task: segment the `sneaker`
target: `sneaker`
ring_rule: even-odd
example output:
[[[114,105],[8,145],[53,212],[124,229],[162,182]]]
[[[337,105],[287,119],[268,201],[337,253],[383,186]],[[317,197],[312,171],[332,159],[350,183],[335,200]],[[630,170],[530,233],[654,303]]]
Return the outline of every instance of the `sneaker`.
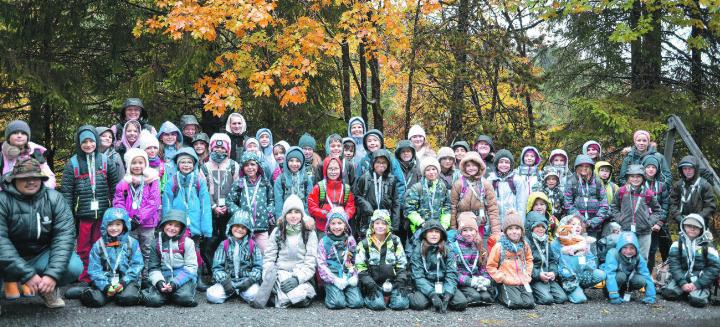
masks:
[[[65,307],[65,303],[60,294],[60,290],[56,287],[54,291],[50,293],[41,294],[41,296],[47,308],[61,308]]]
[[[4,282],[4,290],[5,298],[9,300],[15,300],[19,298],[20,298],[20,291],[18,282]]]

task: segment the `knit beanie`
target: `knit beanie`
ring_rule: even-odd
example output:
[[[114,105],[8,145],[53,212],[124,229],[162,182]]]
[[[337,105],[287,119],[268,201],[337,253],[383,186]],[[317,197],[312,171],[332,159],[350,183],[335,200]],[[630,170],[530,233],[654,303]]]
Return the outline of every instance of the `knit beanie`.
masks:
[[[408,133],[408,139],[410,139],[414,136],[421,136],[426,137],[426,135],[425,131],[421,126],[416,124],[411,127]]]
[[[478,231],[477,217],[474,213],[470,211],[466,211],[459,214],[457,218],[458,227],[458,231],[462,231],[464,229],[469,228]]]
[[[502,231],[505,232],[508,228],[512,226],[516,226],[520,228],[521,229],[523,234],[525,233],[524,225],[522,220],[515,210],[510,209],[506,214],[506,217],[503,222],[502,227]]]
[[[157,138],[152,135],[149,131],[145,130],[144,129],[141,133],[138,141],[140,149],[144,150],[150,147],[155,147],[159,149],[159,142]]]
[[[97,142],[95,135],[92,131],[88,130],[85,130],[81,132],[79,136],[79,140],[81,144],[87,139],[89,139],[93,141],[93,142]]]
[[[20,120],[16,120],[9,122],[5,130],[5,136],[4,134],[6,141],[9,137],[9,136],[16,132],[22,132],[26,134],[28,138],[29,139],[30,139],[31,133],[29,125],[24,121]]]
[[[316,151],[316,141],[314,137],[307,133],[304,133],[299,140],[298,145],[301,148],[309,147],[310,148],[314,150],[312,151]]]
[[[432,157],[425,157],[421,160],[420,165],[420,173],[424,175],[425,171],[428,167],[435,167],[439,172],[441,169],[438,160]]]

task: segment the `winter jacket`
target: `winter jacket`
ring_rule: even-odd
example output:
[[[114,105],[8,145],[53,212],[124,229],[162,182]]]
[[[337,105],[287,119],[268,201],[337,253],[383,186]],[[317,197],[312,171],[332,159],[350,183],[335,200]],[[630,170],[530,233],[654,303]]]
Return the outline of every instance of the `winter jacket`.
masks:
[[[517,195],[523,192],[523,182],[521,178],[516,176],[512,168],[514,165],[514,160],[511,153],[507,150],[503,149],[494,154],[494,163],[496,168],[501,158],[509,159],[511,163],[511,170],[505,174],[498,171],[491,173],[487,179],[494,191],[498,208],[498,215],[501,225],[504,220],[508,211],[512,209],[521,214],[525,210],[526,202],[523,202],[523,197]]]
[[[545,202],[547,207],[546,211],[543,215],[547,218],[552,215],[553,209],[553,205],[551,201],[547,195],[543,192],[534,192],[530,194],[530,195],[527,201],[525,211],[523,211],[525,217],[531,212],[536,201],[536,200],[540,199]]]
[[[270,221],[274,221],[273,210],[274,212],[274,202],[273,189],[268,178],[266,178],[262,169],[258,169],[257,177],[254,182],[241,171],[240,178],[233,184],[226,202],[231,216],[236,212],[242,210],[249,212],[253,219],[253,225],[250,229],[254,232],[266,232],[269,228]],[[255,161],[259,165],[261,161],[256,154],[249,152],[244,152],[242,166],[249,161]]]
[[[452,168],[445,172],[441,169],[439,172],[438,171],[440,180],[443,181],[448,189],[452,188],[453,183],[461,176],[460,170]]]
[[[353,160],[354,166],[357,167],[362,159],[366,157],[367,151],[364,147],[363,137],[353,137],[351,133],[351,128],[354,123],[358,123],[362,124],[363,128],[363,136],[367,131],[367,127],[365,121],[360,117],[356,116],[351,118],[348,122],[348,132],[347,136],[353,139],[355,146],[355,154]],[[360,176],[360,174],[356,174],[356,178]]]
[[[366,233],[366,238],[361,241],[358,245],[355,261],[355,267],[360,277],[367,275],[371,276],[378,285],[382,285],[387,279],[394,283],[400,281],[404,283],[407,282],[407,272],[406,268],[408,263],[406,255],[400,238],[392,233],[392,229],[380,245],[374,241],[373,231],[370,227]]]
[[[553,149],[550,154],[548,160],[545,164],[543,168],[543,177],[545,172],[551,170],[555,171],[559,176],[559,185],[558,186],[562,189],[564,189],[564,183],[566,177],[572,174],[569,167],[569,158],[565,150],[559,149]],[[551,163],[556,156],[562,156],[565,160],[565,166],[555,166]]]
[[[559,238],[555,238],[551,244],[550,249],[558,259],[558,272],[561,280],[569,280],[584,272],[591,272],[598,268],[596,255],[592,253],[592,251],[587,250],[580,254],[572,254],[562,251],[563,247],[560,242]],[[582,263],[584,259],[584,264]]]
[[[339,239],[332,234],[329,230],[329,220],[325,227],[325,236],[318,242],[317,267],[320,278],[327,284],[332,284],[335,278],[344,278],[357,277],[357,272],[354,265],[354,260],[357,249],[357,245],[355,240],[350,231],[347,217],[341,216],[347,227],[345,234]]]
[[[212,236],[212,220],[210,196],[205,181],[199,179],[197,168],[187,175],[179,172],[166,185],[162,197],[162,204],[163,216],[171,209],[183,210],[188,216],[190,225],[189,226],[190,231],[193,236],[203,236],[208,238]]]
[[[393,230],[399,230],[400,224],[400,212],[403,201],[401,199],[402,195],[397,188],[397,180],[395,175],[389,173],[389,168],[379,177],[372,169],[358,179],[353,189],[353,193],[355,197],[358,215],[361,220],[358,225],[364,227],[368,226],[369,217],[373,214],[374,210],[383,209],[390,211]],[[388,151],[382,149],[373,153],[373,162],[380,157],[385,157],[390,162],[393,160]]]
[[[285,201],[291,194],[297,195],[304,203],[306,210],[309,210],[307,200],[313,189],[313,180],[307,174],[304,169],[304,157],[301,148],[294,146],[286,152],[286,159],[283,165],[282,172],[274,183],[274,204],[275,202],[274,215],[279,218],[282,212],[282,208]],[[291,172],[288,166],[288,155],[298,158],[299,156],[301,163],[301,168],[295,173]],[[314,218],[313,212],[309,212]]]
[[[454,242],[450,242],[448,245],[455,256],[458,274],[457,282],[458,286],[465,286],[469,287],[471,282],[472,277],[481,276],[490,279],[489,275],[487,272],[485,264],[486,264],[481,252],[482,249],[479,250],[476,242],[465,240],[459,233],[456,237]]]
[[[623,160],[618,177],[618,184],[623,186],[626,182],[626,178],[625,173],[630,165],[642,165],[644,159],[649,156],[653,156],[658,160],[658,164],[657,168],[658,172],[657,179],[663,182],[670,183],[672,180],[672,174],[670,170],[670,167],[664,156],[657,152],[655,148],[649,145],[648,148],[644,153],[640,153],[634,145],[632,149]]]
[[[186,236],[186,226],[182,224],[182,228],[176,237],[169,238],[162,230],[162,226],[169,221],[185,222],[188,217],[178,210],[172,210],[169,214],[165,215],[159,227],[153,246],[151,246],[148,263],[149,279],[152,285],[156,285],[158,281],[173,282],[180,288],[188,282],[196,280],[198,267],[197,254],[195,248],[195,244],[191,238]],[[183,249],[179,248],[182,244]]]
[[[183,134],[176,125],[169,121],[165,121],[161,126],[157,134],[157,137],[160,141],[160,145],[162,148],[165,162],[174,162],[173,160],[178,152],[182,147],[183,141]],[[176,143],[172,145],[167,145],[162,142],[162,135],[171,133],[176,133],[177,137]]]
[[[620,188],[610,209],[608,217],[621,225],[623,231],[632,231],[639,235],[646,235],[652,232],[651,228],[658,223],[662,224],[661,219],[663,215],[663,211],[654,195],[652,191],[642,186],[633,191],[629,184]],[[635,225],[635,231],[632,230],[632,225]]]
[[[558,218],[564,217],[564,195],[558,186],[552,189],[546,186],[542,191],[547,196],[550,201],[551,206],[552,210],[552,215]],[[532,200],[528,199],[528,203]]]
[[[268,174],[274,171],[277,167],[277,163],[274,158],[273,151],[274,144],[272,132],[267,128],[260,128],[256,133],[255,138],[259,141],[261,135],[267,133],[269,136],[269,145],[264,148],[260,145],[259,149],[262,155],[261,158],[264,162],[267,168],[269,168]]]
[[[520,164],[514,171],[516,177],[521,181],[521,185],[516,185],[518,191],[516,194],[520,203],[526,203],[529,196],[532,192],[542,190],[543,179],[542,172],[540,168],[541,161],[540,152],[534,147],[528,146],[523,149],[519,158]],[[536,160],[533,166],[526,166],[523,159],[525,154],[530,151],[534,151],[536,155]]]
[[[142,183],[138,184],[140,188],[142,195],[139,199],[139,206],[133,206],[133,179],[140,178],[135,176],[127,175],[117,185],[113,201],[113,207],[123,208],[127,211],[129,216],[144,228],[152,228],[156,227],[159,221],[159,217],[158,210],[162,200],[160,195],[159,182],[155,171],[146,168],[143,176]]]
[[[451,229],[457,229],[457,218],[460,213],[468,211],[474,212],[481,220],[482,225],[487,224],[489,219],[490,230],[493,235],[499,235],[501,232],[501,221],[499,217],[498,204],[495,191],[489,181],[483,178],[476,180],[474,176],[466,175],[465,170],[466,163],[471,161],[476,163],[480,168],[478,173],[479,177],[485,174],[485,165],[478,155],[474,155],[470,151],[460,163],[462,175],[453,185],[450,192],[451,212]]]
[[[89,255],[89,261],[87,271],[94,286],[99,290],[104,291],[111,283],[113,276],[113,268],[122,285],[138,284],[144,265],[143,257],[138,241],[129,235],[131,227],[130,218],[127,214],[124,209],[115,208],[105,214],[102,219],[101,230],[101,238],[96,241],[93,245]],[[116,237],[112,237],[107,234],[107,225],[116,220],[122,220],[126,230]]]
[[[307,242],[303,237],[303,232],[299,232],[293,235],[287,235],[283,241],[280,234],[281,228],[275,228],[270,235],[264,255],[263,262],[263,271],[266,272],[274,269],[291,273],[293,278],[295,276],[300,284],[308,282],[315,276],[317,260],[316,261],[318,243],[315,231],[307,231]],[[300,224],[304,223],[311,218],[304,215]]]
[[[406,218],[410,223],[410,229],[412,233],[426,221],[433,220],[439,221],[443,228],[449,229],[451,224],[451,205],[449,193],[444,183],[438,180],[431,182],[423,177],[420,182],[416,183],[409,188],[406,195],[405,206],[403,212]]]
[[[9,275],[22,276],[18,282],[25,283],[36,274],[35,268],[27,262],[46,250],[50,250],[49,262],[42,274],[58,280],[62,277],[75,248],[75,227],[72,213],[66,201],[60,193],[43,185],[35,195],[27,196],[20,194],[13,184],[5,182],[2,187],[4,191],[0,193],[0,270]]]
[[[1,147],[0,158],[0,176],[11,173],[15,165],[18,161],[22,161],[31,158],[31,157],[37,159],[40,164],[41,171],[50,178],[43,183],[47,187],[53,189],[56,187],[56,177],[50,168],[44,156],[46,148],[33,142],[28,141],[27,144],[26,150],[14,157],[10,155],[12,146],[10,146],[8,142],[3,142]]]
[[[79,140],[80,133],[87,131],[92,132],[96,140],[99,140],[94,127],[86,125],[79,128],[75,136],[76,146],[76,152],[64,166],[60,191],[73,211],[75,219],[101,219],[106,209],[111,206],[111,198],[114,194],[116,185],[119,179],[116,167],[107,157],[96,149],[92,154],[88,155],[80,149],[81,140]],[[88,161],[91,157],[94,162],[94,184],[91,180],[91,175],[88,165]],[[98,210],[91,210],[91,204],[93,200],[98,201]],[[93,183],[96,187],[93,193]],[[78,163],[75,167],[72,162]]]
[[[202,169],[207,181],[208,190],[213,208],[219,206],[220,199],[224,199],[223,200],[227,206],[227,197],[231,190],[233,184],[239,179],[240,165],[231,159],[227,158],[220,163],[210,160],[202,165]]]
[[[679,286],[692,282],[693,277],[697,277],[693,283],[697,289],[708,289],[715,284],[717,278],[720,273],[720,259],[717,251],[712,239],[712,235],[710,231],[703,227],[703,234],[693,240],[689,240],[685,234],[681,232],[678,240],[671,245],[668,257],[669,267],[669,271],[674,282]],[[695,258],[692,262],[690,257]]]
[[[599,231],[608,213],[608,205],[605,190],[599,178],[594,175],[590,176],[588,181],[575,174],[567,177],[566,182],[566,189],[564,195],[564,204],[567,215],[578,215],[582,217],[584,223],[588,224],[588,229],[594,231]]]
[[[551,242],[548,238],[543,241],[533,237],[534,234],[529,232],[526,237],[526,241],[532,252],[533,261],[532,282],[536,282],[541,281],[540,276],[540,272],[550,272],[558,274],[558,254],[550,250],[550,244]]]
[[[654,299],[656,294],[655,284],[649,271],[645,260],[639,252],[640,248],[638,240],[634,233],[628,232],[623,232],[620,236],[614,248],[609,250],[606,255],[605,261],[600,267],[606,272],[606,286],[610,299],[619,298],[619,286],[616,279],[616,275],[619,271],[625,274],[629,284],[631,274],[641,275],[645,280],[645,298],[650,298]],[[632,244],[635,248],[637,252],[634,257],[628,258],[621,254],[621,249],[628,244]]]
[[[341,161],[337,158],[328,157],[324,160],[323,167],[323,173],[324,179],[316,185],[312,187],[312,190],[307,198],[307,206],[309,214],[315,221],[316,227],[319,231],[324,232],[327,220],[327,214],[331,211],[333,207],[342,207],[350,219],[354,219],[356,212],[356,199],[355,195],[350,189],[349,185],[337,180],[333,181],[327,179],[327,168],[331,161]],[[321,201],[321,188],[325,195],[323,201]]]
[[[500,239],[493,247],[488,257],[487,268],[488,273],[496,283],[511,286],[518,286],[530,283],[533,270],[533,258],[532,251],[526,242],[515,243],[511,242],[504,234]]]
[[[669,212],[670,198],[669,196],[670,192],[670,188],[664,183],[659,181],[649,180],[645,180],[644,187],[651,190],[655,199],[657,200],[662,210],[662,213],[659,219],[660,227],[668,223],[667,219]]]
[[[423,175],[419,170],[419,161],[415,155],[415,150],[412,146],[411,141],[404,140],[399,142],[394,154],[396,159],[400,165],[403,175],[405,183],[405,187],[406,191],[421,179]],[[403,149],[411,149],[413,153],[413,158],[411,161],[407,162],[402,161],[400,153]]]
[[[390,163],[388,169],[395,179],[396,189],[401,206],[403,206],[406,189],[404,175],[399,162],[392,157],[394,156],[389,156],[388,159]],[[366,148],[365,148],[366,154],[360,161],[357,166],[356,175],[359,178],[363,176],[366,172],[372,171],[373,154]],[[368,131],[363,139],[363,147],[365,147],[365,141],[368,135],[374,135],[380,138],[381,149],[385,149],[384,138],[382,132],[374,129],[369,131]],[[355,157],[358,158],[358,154],[356,153]]]
[[[707,224],[717,208],[712,186],[705,179],[700,176],[698,159],[693,156],[686,156],[680,161],[679,165],[686,163],[692,164],[695,169],[695,174],[691,180],[683,178],[674,184],[670,193],[670,216],[675,222],[680,222],[684,216],[693,213],[697,213],[705,219],[705,223]],[[682,176],[682,168],[679,168],[680,172],[680,176]]]
[[[236,214],[231,217],[227,224],[226,233],[227,239],[221,242],[214,253],[212,269],[213,277],[215,281],[222,284],[226,280],[230,279],[234,287],[248,279],[254,284],[262,282],[262,271],[263,257],[261,249],[253,242],[251,233],[246,235],[238,241],[232,234],[231,229],[232,225],[252,226],[249,215],[245,214]]]
[[[118,175],[118,180],[120,179],[126,170],[125,170],[123,158],[121,156],[113,147],[110,147],[103,152],[102,152],[108,159],[108,165],[114,165],[116,171]]]
[[[599,172],[601,167],[606,167],[610,168],[610,174],[606,180],[600,179],[601,183],[605,189],[606,196],[608,203],[608,205],[612,205],[614,198],[615,194],[619,188],[619,186],[613,182],[613,176],[612,172],[614,168],[612,166],[609,162],[605,161],[598,161],[595,165],[594,174],[599,177]],[[654,156],[649,156],[645,158],[654,158]]]
[[[452,250],[446,247],[444,253],[440,253],[438,245],[428,245],[427,254],[423,255],[423,246],[417,246],[414,250],[412,256],[412,276],[415,283],[416,290],[429,298],[435,293],[435,282],[443,282],[443,294],[454,294],[457,288],[458,280],[458,269],[455,255]]]

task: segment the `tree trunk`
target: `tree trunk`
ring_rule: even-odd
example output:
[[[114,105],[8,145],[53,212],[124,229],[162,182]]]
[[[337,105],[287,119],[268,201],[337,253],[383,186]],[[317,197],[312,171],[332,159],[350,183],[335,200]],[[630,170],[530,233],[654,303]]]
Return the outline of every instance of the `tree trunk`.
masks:
[[[639,1],[633,3],[633,8],[631,12],[630,23],[632,28],[637,28],[639,20],[642,15],[650,15],[652,18],[652,30],[642,36],[631,42],[631,86],[633,91],[646,90],[650,90],[655,89],[660,86],[661,77],[662,55],[662,49],[661,45],[662,39],[662,28],[660,20],[662,13],[659,9],[649,12],[645,6]]]
[[[692,48],[691,51],[690,86],[690,90],[693,95],[693,103],[698,115],[697,117],[703,117],[703,104],[704,100],[703,91],[703,80],[702,57],[702,49]],[[696,136],[695,140],[698,146],[702,148],[703,142],[707,134],[706,131],[707,122],[702,119],[697,119],[694,127]],[[702,31],[694,25],[691,30],[691,37],[697,38],[701,35]],[[693,18],[698,18],[695,13]]]
[[[364,120],[369,130],[368,108],[367,94],[367,59],[366,59],[364,42],[360,42],[358,49],[359,60],[360,80],[360,93],[365,96],[361,96],[361,117]]]
[[[351,94],[350,89],[351,85],[350,80],[350,72],[349,72],[351,63],[350,58],[350,52],[349,45],[345,39],[341,46],[342,51],[341,84],[342,101],[343,107],[344,118],[347,123],[352,116],[351,107]]]
[[[446,142],[449,144],[462,130],[462,117],[464,106],[464,94],[467,76],[466,72],[467,60],[467,40],[469,17],[469,0],[460,0],[458,10],[458,19],[456,31],[452,34],[451,45],[452,51],[455,61],[454,75],[451,88],[450,107],[450,118],[449,127],[446,132]]]
[[[373,128],[380,130],[381,132],[384,131],[383,112],[381,105],[381,90],[379,66],[378,58],[377,58],[374,53],[372,59],[370,60],[371,82],[372,103],[373,119]]]
[[[418,43],[417,37],[419,28],[418,23],[421,6],[421,1],[417,0],[413,26],[412,41],[410,57],[409,68],[408,81],[407,94],[405,106],[404,133],[406,136],[409,133],[411,117],[411,106],[413,94],[413,81],[415,69],[415,62],[416,54]]]
[[[211,111],[205,111],[202,107],[201,101],[199,105],[201,112],[201,119],[200,123],[202,131],[206,133],[210,137],[217,132],[224,132],[225,125],[223,120],[219,117],[215,116]]]

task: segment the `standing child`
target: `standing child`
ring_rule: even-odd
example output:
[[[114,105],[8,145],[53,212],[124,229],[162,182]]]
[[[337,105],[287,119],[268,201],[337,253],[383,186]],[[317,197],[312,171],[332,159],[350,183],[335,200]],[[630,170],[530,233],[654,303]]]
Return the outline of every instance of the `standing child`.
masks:
[[[532,252],[533,260],[533,266],[531,287],[535,303],[542,305],[561,304],[567,301],[567,296],[565,292],[558,282],[558,255],[549,249],[550,241],[548,238],[548,221],[544,213],[534,211],[530,211],[526,217],[525,228],[531,232],[526,238]]]
[[[342,138],[343,146],[343,162],[344,162],[343,166],[347,166],[352,165],[354,170],[357,170],[357,165],[356,146],[353,138],[349,137]],[[357,175],[354,171],[355,176],[353,177],[357,177]]]
[[[692,213],[700,215],[704,220],[703,224],[706,226],[715,212],[717,206],[713,190],[711,184],[699,175],[699,162],[696,156],[684,156],[678,165],[681,178],[673,187],[670,194],[670,216],[675,222],[679,224],[683,217]]]
[[[642,303],[649,304],[654,304],[656,292],[654,283],[646,262],[643,257],[639,255],[638,251],[640,248],[637,238],[633,232],[624,232],[620,234],[619,239],[615,247],[607,252],[605,263],[600,267],[605,271],[606,277],[606,287],[610,303],[615,304],[620,304],[631,301],[631,291],[637,291],[643,288],[645,294]]]
[[[439,149],[437,158],[441,166],[440,173],[441,180],[445,182],[447,189],[451,188],[453,184],[460,174],[455,172],[459,172],[455,168],[455,157],[454,153],[452,149],[448,147],[443,147]]]
[[[416,159],[415,150],[409,140],[401,140],[398,144],[395,153],[395,157],[400,164],[403,174],[405,184],[406,192],[409,192],[409,188],[419,181],[423,174],[419,168],[421,160]],[[432,159],[437,161],[433,156]]]
[[[282,215],[278,222],[278,226],[273,231],[267,243],[267,249],[264,253],[263,264],[263,281],[274,283],[274,303],[276,308],[299,307],[305,307],[309,306],[316,294],[311,282],[316,272],[316,260],[318,243],[312,219],[306,216],[301,199],[293,194],[284,203]]]
[[[182,130],[182,136],[183,141],[182,146],[185,147],[192,147],[194,139],[201,133],[201,127],[197,119],[194,115],[182,115],[180,119],[180,126]]]
[[[551,151],[548,162],[544,167],[543,172],[554,170],[559,175],[560,185],[561,189],[564,189],[564,182],[566,177],[573,173],[569,170],[569,158],[567,154],[564,150],[560,149],[555,149]]]
[[[320,279],[324,282],[325,296],[325,306],[329,309],[362,308],[364,304],[358,285],[358,275],[353,263],[356,251],[356,242],[352,235],[347,214],[340,208],[335,208],[329,213],[325,230],[325,234],[318,244],[317,262]]]
[[[198,305],[195,299],[198,264],[196,249],[194,242],[186,233],[188,217],[183,211],[173,209],[167,211],[158,227],[158,232],[156,245],[152,247],[148,266],[149,270],[151,286],[141,291],[141,300],[144,305],[150,307],[160,307],[168,302],[185,307],[193,307]]]
[[[460,213],[470,211],[474,213],[479,220],[481,237],[486,238],[492,235],[496,238],[500,236],[501,232],[501,221],[498,215],[498,204],[496,200],[496,193],[489,181],[484,178],[485,170],[484,162],[477,152],[469,152],[461,162],[459,170],[461,175],[454,183],[450,192],[451,214],[451,218],[450,225],[453,230],[457,228],[457,218]]]
[[[458,215],[458,229],[459,233],[450,245],[455,254],[458,270],[458,290],[464,294],[469,306],[479,305],[484,306],[494,303],[496,295],[496,289],[492,286],[490,276],[487,272],[486,267],[486,261],[487,255],[483,249],[483,236],[478,232],[479,228],[475,214],[471,212],[463,212]]]
[[[419,235],[414,235],[426,221],[436,221],[445,228],[449,230],[451,223],[451,203],[448,190],[443,182],[439,180],[440,165],[437,160],[431,157],[426,157],[421,161],[421,166],[424,176],[420,181],[412,185],[408,190],[404,210],[405,217],[409,224],[409,236],[406,248],[410,249],[410,243],[416,241],[420,241]]]
[[[619,186],[612,181],[614,168],[609,162],[605,161],[598,161],[595,165],[595,169],[594,173],[600,178],[601,183],[605,190],[606,197],[609,205],[613,204],[614,197],[616,193],[619,188]]]
[[[192,147],[198,157],[200,163],[206,163],[209,159],[209,138],[207,134],[201,132],[201,133],[196,134],[192,141]]]
[[[459,168],[460,163],[465,156],[470,150],[470,148],[469,144],[465,141],[460,140],[462,141],[456,141],[452,144],[451,148],[452,148],[455,154],[455,168]]]
[[[499,226],[501,226],[507,215],[510,210],[517,212],[524,212],[527,203],[521,203],[522,198],[518,196],[518,190],[522,185],[522,180],[514,174],[513,167],[515,164],[513,156],[511,152],[505,149],[501,149],[495,155],[495,172],[491,173],[487,180],[491,184],[495,197],[498,209]]]
[[[487,270],[497,285],[500,302],[510,309],[532,309],[535,305],[530,285],[533,269],[533,258],[531,249],[525,241],[525,232],[521,217],[511,210],[503,223],[503,234],[493,247],[488,257]]]
[[[262,170],[265,178],[269,181],[271,180],[271,173],[272,171],[265,160],[263,152],[260,149],[260,144],[258,140],[253,137],[246,139],[244,146],[246,152],[250,152],[255,154],[259,158],[258,164]]]
[[[277,166],[273,153],[273,136],[271,131],[267,128],[260,128],[256,133],[256,138],[259,144],[260,157],[264,162],[267,168],[269,168],[267,173],[269,174],[273,172]],[[267,176],[270,177],[270,175]]]
[[[710,291],[720,272],[720,261],[710,231],[706,229],[705,220],[702,216],[693,213],[686,216],[681,223],[681,230],[678,241],[674,242],[670,248],[669,259],[671,278],[670,282],[662,291],[663,298],[669,300],[687,299],[691,306],[698,307],[705,307],[709,304]]]
[[[81,303],[88,307],[103,307],[108,301],[116,300],[118,305],[123,306],[135,305],[139,303],[140,279],[144,265],[143,258],[138,241],[129,235],[131,226],[130,218],[125,210],[121,208],[110,208],[103,214],[101,231],[102,237],[95,242],[90,253],[88,274],[92,282],[92,287],[84,290],[80,296]]]
[[[273,183],[277,180],[278,176],[282,175],[287,153],[290,147],[286,141],[278,141],[273,147],[273,157],[277,165],[277,166],[273,172],[272,177],[272,181]]]
[[[484,177],[488,177],[490,173],[494,173],[496,169],[495,162],[495,154],[494,143],[492,137],[487,135],[479,135],[476,139],[473,146],[474,150],[478,152],[485,163],[486,167],[486,174]]]
[[[299,140],[298,145],[303,151],[305,159],[305,170],[308,175],[311,179],[315,183],[322,179],[322,171],[323,161],[321,157],[315,152],[317,144],[315,138],[310,135],[311,134],[306,133],[301,136]]]
[[[542,188],[542,172],[539,167],[541,166],[542,159],[536,147],[528,146],[521,151],[521,164],[515,169],[515,175],[522,181],[520,185],[517,185],[518,189],[517,197],[523,207],[527,204],[527,200],[531,192],[539,190]],[[521,210],[517,212],[520,213],[522,218],[523,211]],[[561,179],[561,188],[563,184]]]
[[[525,217],[531,212],[536,212],[543,215],[548,221],[548,226],[545,227],[548,231],[552,229],[554,232],[554,227],[558,224],[559,220],[553,213],[554,208],[552,202],[544,192],[533,192],[529,196],[525,213]]]
[[[163,155],[163,159],[167,162],[172,163],[174,158],[176,154],[183,146],[183,138],[182,134],[176,125],[169,121],[165,121],[161,126],[158,132],[157,137],[161,143],[161,152]]]
[[[400,210],[402,203],[396,187],[396,176],[390,173],[391,159],[391,155],[388,150],[381,149],[372,153],[372,169],[359,178],[353,189],[353,193],[356,197],[358,216],[360,218],[358,222],[360,236],[364,235],[369,227],[369,219],[375,210],[385,209],[391,214],[392,227],[394,231],[399,230],[400,224]]]
[[[354,144],[353,149],[353,165],[357,168],[360,162],[366,155],[366,150],[364,147],[364,136],[367,131],[365,121],[361,117],[357,116],[351,118],[348,122],[348,132],[347,136],[352,140]],[[361,174],[357,172],[356,176],[360,176]]]
[[[384,138],[383,133],[378,130],[374,129],[369,131],[364,135],[363,144],[366,154],[360,161],[356,167],[356,176],[360,177],[369,171],[373,171],[373,153],[378,150],[385,149]],[[388,168],[395,179],[395,185],[400,203],[401,206],[404,202],[406,189],[403,172],[398,161],[391,157]]]
[[[652,228],[652,239],[648,259],[648,269],[652,272],[655,265],[655,259],[656,253],[659,247],[662,262],[666,262],[672,241],[668,227],[668,222],[667,220],[669,212],[670,199],[669,195],[670,191],[670,185],[656,179],[658,172],[658,168],[659,164],[657,160],[654,156],[648,156],[642,161],[645,168],[645,181],[644,186],[652,191],[653,195],[660,205],[662,212],[658,222]]]
[[[587,156],[594,161],[601,161],[603,157],[601,144],[596,141],[592,140],[591,140],[584,143],[582,149],[582,154]]]
[[[104,127],[96,127],[96,133],[99,138],[98,147],[100,152],[106,155],[110,163],[115,165],[116,171],[120,175],[124,174],[125,170],[123,159],[121,155],[115,150],[114,143],[115,143],[114,134],[110,128]]]
[[[217,246],[213,259],[212,273],[216,284],[206,290],[208,302],[217,304],[224,303],[227,299],[238,295],[245,301],[249,303],[255,300],[262,277],[262,267],[263,259],[262,252],[256,247],[251,237],[251,218],[247,212],[239,211],[228,221],[226,231],[227,238]]]
[[[282,207],[286,199],[293,194],[297,195],[303,202],[307,209],[308,199],[313,188],[313,180],[305,173],[304,162],[305,160],[302,149],[296,146],[289,148],[283,164],[283,172],[274,183],[274,216],[279,218],[282,212]],[[309,212],[312,216],[312,211]]]
[[[122,132],[122,136],[118,144],[116,144],[116,150],[122,157],[130,148],[139,148],[139,142],[138,142],[141,130],[141,126],[140,122],[134,120],[130,120],[125,123]]]
[[[412,257],[412,274],[417,290],[409,296],[411,309],[416,310],[424,310],[431,305],[436,312],[446,313],[448,308],[459,311],[465,310],[467,303],[465,296],[457,287],[458,272],[456,258],[451,249],[447,249],[447,233],[438,221],[428,221],[424,226],[420,235],[421,245],[414,249]]]
[[[551,220],[548,231],[549,236],[555,235],[555,229],[559,220],[559,217],[564,217],[564,194],[560,187],[559,175],[553,171],[547,171],[544,175],[544,180],[542,193],[543,193],[548,197],[550,206],[552,210],[551,215],[555,218],[555,222]]]
[[[608,205],[605,190],[600,179],[593,174],[594,161],[587,155],[578,155],[574,162],[575,174],[568,177],[564,194],[564,204],[567,215],[582,217],[582,223],[587,226],[587,233],[597,239],[600,237],[602,227],[607,215],[608,209]]]
[[[327,137],[325,145],[326,153],[326,157],[334,157],[340,159],[342,166],[342,178],[343,182],[349,185],[354,185],[355,181],[355,174],[354,167],[351,162],[345,160],[343,152],[343,146],[342,137],[337,134],[332,134]]]
[[[149,162],[149,167],[157,172],[158,177],[160,181],[160,189],[162,193],[167,180],[167,176],[165,173],[165,162],[161,156],[159,150],[159,143],[158,139],[147,131],[143,130],[141,133],[139,140],[139,148],[147,154]]]
[[[338,208],[342,209],[347,215],[350,220],[354,222],[355,212],[356,214],[355,196],[351,190],[350,185],[343,183],[342,179],[341,162],[339,158],[333,157],[329,157],[324,160],[323,167],[324,179],[320,181],[317,185],[313,186],[306,202],[310,216],[314,219],[318,234],[324,237],[326,222],[328,215],[333,209]],[[307,181],[303,186],[309,185],[309,177]]]

